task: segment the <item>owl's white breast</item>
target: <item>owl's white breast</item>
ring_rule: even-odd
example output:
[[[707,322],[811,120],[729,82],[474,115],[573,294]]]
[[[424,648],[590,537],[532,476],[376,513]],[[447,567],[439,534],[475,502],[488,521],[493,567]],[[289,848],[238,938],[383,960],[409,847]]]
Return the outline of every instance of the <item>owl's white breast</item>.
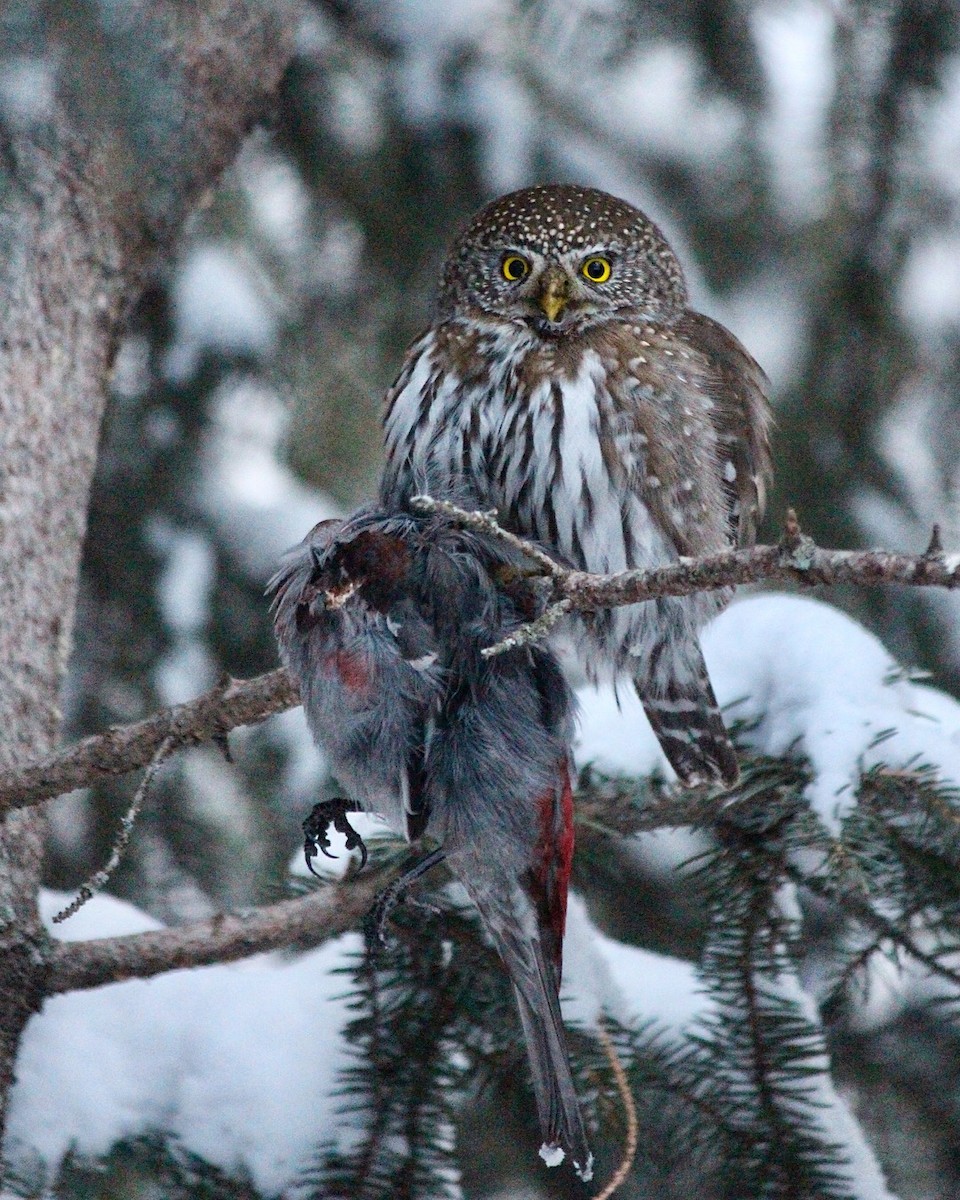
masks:
[[[398,499],[422,489],[446,495],[465,486],[477,503],[494,505],[519,531],[552,545],[583,569],[604,572],[657,565],[677,558],[633,484],[644,474],[643,436],[620,422],[605,384],[607,372],[598,353],[585,349],[574,372],[551,368],[550,356],[532,337],[511,327],[485,341],[483,349],[488,368],[481,384],[465,382],[437,349],[435,334],[427,334],[407,376],[391,400],[385,427],[388,464],[385,474],[385,498]],[[616,477],[607,469],[600,438],[606,438],[620,466]],[[536,353],[536,369],[530,370],[529,355]]]
[[[607,391],[608,367],[594,349],[585,349],[571,370],[569,354],[562,364],[552,362],[542,343],[523,331],[507,326],[483,341],[487,370],[472,372],[473,384],[459,375],[433,332],[426,334],[390,399],[385,427],[387,458],[382,490],[384,503],[398,502],[419,491],[497,508],[511,528],[555,548],[581,569],[599,573],[652,568],[678,560],[678,551],[643,499],[640,481],[647,480],[645,438]],[[611,610],[586,627],[577,622],[578,635],[585,638],[581,653],[591,675],[606,667],[623,668],[630,660],[647,655],[661,633],[667,610],[670,624],[693,630],[716,609],[717,596],[705,596],[683,601],[652,602]],[[600,644],[613,651],[612,660],[598,661],[590,646]]]

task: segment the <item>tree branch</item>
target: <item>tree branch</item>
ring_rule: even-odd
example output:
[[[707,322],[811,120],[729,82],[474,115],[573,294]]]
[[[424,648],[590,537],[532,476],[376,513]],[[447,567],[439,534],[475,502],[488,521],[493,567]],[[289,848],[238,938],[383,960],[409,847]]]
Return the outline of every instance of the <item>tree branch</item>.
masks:
[[[449,503],[420,496],[416,506],[423,511],[440,512],[463,525],[496,536],[526,554],[539,573],[548,576],[552,594],[550,611],[585,611],[775,579],[825,586],[838,584],[960,587],[960,555],[943,553],[936,527],[926,553],[912,556],[882,550],[854,551],[820,549],[801,531],[792,510],[788,511],[783,539],[776,545],[729,551],[697,559],[686,559],[655,570],[599,575],[570,570],[551,559],[542,549],[501,528],[490,513],[464,511]],[[279,669],[247,681],[228,678],[193,701],[164,710],[132,725],[113,727],[33,763],[0,772],[0,810],[26,807],[107,777],[121,775],[148,765],[164,740],[171,737],[174,749],[201,743],[241,725],[255,723],[298,703],[297,691],[285,670]],[[544,633],[544,621],[516,631],[507,642],[518,645]]]
[[[98,735],[90,736],[61,751],[22,768],[0,774],[0,806],[10,809],[27,806],[112,776],[122,775],[148,765],[166,740],[171,739],[173,750],[207,741],[241,725],[257,723],[272,714],[291,708],[299,702],[298,691],[283,668],[248,680],[225,679],[194,700],[162,710],[141,721],[125,726],[115,726]]]
[[[491,535],[520,550],[553,581],[552,602],[568,600],[570,609],[580,611],[631,604],[665,596],[676,596],[775,579],[799,582],[807,586],[851,583],[866,586],[890,584],[960,588],[960,554],[946,555],[941,547],[939,526],[934,527],[928,548],[923,555],[904,555],[883,550],[853,551],[821,549],[801,530],[794,510],[787,509],[783,537],[777,545],[726,551],[698,558],[680,558],[678,562],[649,571],[634,570],[608,575],[595,575],[563,568],[536,546],[501,528],[493,514],[462,509],[451,503],[420,495],[411,502],[419,511],[440,513],[460,525]]]
[[[340,882],[318,888],[306,896],[235,914],[226,914],[172,928],[118,937],[54,943],[47,954],[48,972],[45,982],[45,996],[94,987],[133,978],[146,978],[169,971],[241,959],[257,953],[286,948],[314,946],[351,929],[356,929],[382,890],[401,874],[402,860],[373,871],[357,873]],[[708,827],[722,816],[728,796],[704,789],[653,797],[646,803],[638,803],[636,796],[614,788],[578,801],[577,825],[625,835],[662,828],[686,826]]]
[[[388,868],[314,890],[308,895],[236,914],[226,914],[172,928],[117,937],[55,943],[47,959],[46,996],[137,978],[148,978],[168,971],[238,960],[257,953],[297,946],[313,946],[358,926],[379,893],[398,873],[398,868]]]

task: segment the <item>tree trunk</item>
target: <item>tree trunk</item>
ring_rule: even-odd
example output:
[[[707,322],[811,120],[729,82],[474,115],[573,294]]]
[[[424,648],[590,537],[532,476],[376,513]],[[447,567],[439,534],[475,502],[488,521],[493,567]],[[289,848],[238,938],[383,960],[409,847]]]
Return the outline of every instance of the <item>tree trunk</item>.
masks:
[[[0,68],[7,86],[0,95],[0,510],[0,769],[54,748],[59,730],[58,696],[70,648],[76,589],[88,500],[111,363],[123,321],[158,256],[166,252],[193,202],[229,162],[277,84],[292,52],[296,10],[268,0],[148,0],[101,7],[92,1],[48,5],[10,0],[0,18]],[[35,808],[7,814],[0,829],[0,1133],[4,1122],[16,1051],[25,1023],[42,1002],[47,944],[36,910],[44,830],[43,813]]]

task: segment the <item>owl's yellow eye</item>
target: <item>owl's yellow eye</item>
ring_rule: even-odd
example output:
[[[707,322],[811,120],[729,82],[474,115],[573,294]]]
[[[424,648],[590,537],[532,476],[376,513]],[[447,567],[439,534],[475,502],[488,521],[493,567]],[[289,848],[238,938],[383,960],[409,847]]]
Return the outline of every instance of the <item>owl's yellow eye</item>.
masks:
[[[505,278],[511,282],[517,282],[524,278],[528,273],[530,268],[527,260],[518,255],[509,255],[503,259],[502,268],[502,272]]]
[[[581,268],[583,276],[593,283],[604,283],[610,278],[612,271],[612,264],[607,258],[600,256],[593,256],[585,260]]]

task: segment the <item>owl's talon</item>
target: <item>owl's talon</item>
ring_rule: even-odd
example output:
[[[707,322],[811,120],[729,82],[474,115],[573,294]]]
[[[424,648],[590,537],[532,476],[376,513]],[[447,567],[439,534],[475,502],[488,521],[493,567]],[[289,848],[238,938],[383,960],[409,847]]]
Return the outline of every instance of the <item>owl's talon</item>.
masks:
[[[347,813],[363,811],[356,802],[341,798],[336,798],[316,804],[302,824],[304,835],[304,856],[308,871],[318,878],[324,878],[314,869],[313,862],[319,852],[333,861],[338,857],[330,852],[329,826],[345,836],[345,849],[349,852],[359,848],[361,856],[360,869],[364,868],[368,860],[368,853],[364,841],[347,819]]]

